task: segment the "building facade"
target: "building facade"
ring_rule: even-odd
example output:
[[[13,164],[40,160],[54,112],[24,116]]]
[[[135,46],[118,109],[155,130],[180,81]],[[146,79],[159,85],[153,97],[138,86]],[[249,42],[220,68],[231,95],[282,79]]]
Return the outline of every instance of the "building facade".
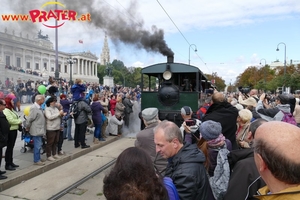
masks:
[[[30,79],[36,81],[47,81],[50,76],[54,77],[54,73],[56,69],[56,60],[55,51],[53,47],[53,43],[48,39],[48,36],[43,36],[40,31],[34,39],[30,39],[28,34],[24,37],[20,32],[17,36],[13,30],[10,34],[5,28],[4,32],[0,32],[0,79],[3,83],[8,78],[13,81],[19,78],[26,80]],[[76,78],[84,79],[84,81],[92,83],[98,83],[99,81],[97,74],[97,56],[88,51],[88,52],[69,53],[58,51],[58,65],[59,77],[66,80],[68,82],[72,76],[73,83]],[[75,63],[72,64],[67,60],[72,58]]]

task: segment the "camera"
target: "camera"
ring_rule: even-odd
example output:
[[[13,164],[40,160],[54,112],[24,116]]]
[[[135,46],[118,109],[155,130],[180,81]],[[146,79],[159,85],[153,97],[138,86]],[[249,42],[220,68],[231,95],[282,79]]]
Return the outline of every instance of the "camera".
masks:
[[[251,89],[248,87],[238,87],[239,91],[243,94],[245,94],[245,95],[249,93]]]
[[[266,94],[265,96],[265,100],[266,98],[269,102],[271,100],[271,96],[268,94]]]
[[[214,90],[212,89],[205,89],[205,94],[213,94]]]
[[[196,124],[195,120],[186,120],[185,122],[187,126],[194,126]]]

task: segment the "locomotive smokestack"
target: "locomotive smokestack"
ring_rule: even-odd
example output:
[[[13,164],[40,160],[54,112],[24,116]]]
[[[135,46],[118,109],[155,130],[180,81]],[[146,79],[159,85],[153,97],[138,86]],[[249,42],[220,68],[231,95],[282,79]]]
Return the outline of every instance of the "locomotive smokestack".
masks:
[[[172,55],[168,55],[167,58],[167,63],[174,63],[174,56]]]

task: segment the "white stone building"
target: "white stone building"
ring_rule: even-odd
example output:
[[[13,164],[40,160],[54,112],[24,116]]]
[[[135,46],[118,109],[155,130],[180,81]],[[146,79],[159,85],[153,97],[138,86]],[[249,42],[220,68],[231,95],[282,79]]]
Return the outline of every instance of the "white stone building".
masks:
[[[54,77],[56,59],[54,46],[52,42],[48,40],[48,36],[44,36],[39,33],[35,39],[29,39],[33,37],[27,34],[24,38],[20,32],[17,36],[13,30],[11,34],[5,28],[5,32],[0,32],[0,79],[3,83],[8,78],[11,80],[15,81],[19,78],[26,80],[30,79],[35,81],[40,80],[47,81],[50,76]],[[97,56],[88,51],[88,52],[69,53],[58,51],[58,65],[59,77],[70,81],[70,74],[72,71],[72,77],[73,83],[76,78],[80,78],[87,82],[98,83],[99,81],[97,74]],[[70,57],[75,61],[72,65],[72,70],[68,60]]]

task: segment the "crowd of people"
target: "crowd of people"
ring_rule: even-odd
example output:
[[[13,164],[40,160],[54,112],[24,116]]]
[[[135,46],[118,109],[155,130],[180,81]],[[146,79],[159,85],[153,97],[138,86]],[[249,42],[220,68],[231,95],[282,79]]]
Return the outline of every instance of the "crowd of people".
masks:
[[[299,100],[290,94],[268,95],[264,93],[260,94],[254,89],[248,94],[229,95],[216,91],[205,99],[197,111],[193,112],[188,105],[182,107],[180,111],[183,122],[179,128],[175,123],[166,120],[160,121],[158,109],[153,107],[142,110],[139,115],[143,122],[144,127],[136,135],[135,147],[131,147],[120,154],[114,167],[104,179],[103,193],[108,200],[121,199],[198,199],[208,200],[223,199],[298,199],[300,195],[300,165],[299,161],[300,149],[298,145],[300,138],[300,111]],[[130,126],[132,114],[134,110],[134,103],[140,100],[140,88],[102,87],[98,84],[86,84],[80,79],[76,79],[75,83],[67,92],[60,90],[57,83],[50,78],[46,95],[36,93],[31,96],[34,100],[27,118],[25,127],[32,137],[34,142],[33,157],[34,164],[40,166],[45,165],[45,160],[41,159],[40,152],[45,138],[47,160],[51,162],[59,158],[64,154],[63,147],[64,138],[74,142],[74,148],[90,148],[85,139],[87,127],[94,127],[94,136],[93,143],[98,144],[106,140],[106,133],[112,136],[122,136],[124,128]],[[14,99],[15,94],[11,91],[0,99],[0,154],[6,145],[5,160],[5,170],[14,170],[19,166],[13,163],[13,150],[17,133],[22,122],[19,117]],[[5,179],[5,171],[0,171],[0,179]],[[75,131],[73,135],[71,128],[74,119]]]
[[[300,199],[300,181],[299,177],[300,167],[299,159],[300,151],[298,144],[300,140],[299,101],[293,95],[281,94],[267,97],[264,93],[260,94],[254,89],[248,94],[241,93],[237,96],[229,95],[215,91],[211,96],[207,97],[198,111],[194,113],[188,105],[181,108],[181,114],[183,121],[181,127],[170,121],[159,121],[157,108],[146,108],[140,114],[145,126],[136,136],[135,146],[125,150],[118,158],[117,164],[104,179],[104,194],[108,200],[115,199],[199,199],[207,200],[224,199]],[[144,177],[148,177],[148,188],[158,187],[162,190],[146,190],[144,185],[140,184]],[[166,178],[170,178],[175,189],[176,197],[170,188],[170,184],[165,183]],[[142,151],[148,158],[137,157],[135,151]],[[169,198],[165,197],[163,190],[167,190]],[[111,193],[116,187],[119,193]],[[142,170],[144,165],[148,166],[148,170]],[[129,159],[129,155],[133,156],[133,160]],[[128,180],[124,177],[133,177]],[[126,169],[121,167],[127,165]]]
[[[136,94],[140,92],[138,87],[133,89],[117,86],[113,89],[108,87],[103,87],[99,84],[88,84],[77,78],[73,87],[66,86],[67,90],[63,89],[51,76],[47,84],[36,82],[29,80],[25,82],[19,79],[15,85],[8,79],[2,87],[8,89],[0,91],[0,119],[1,123],[0,130],[0,148],[6,147],[5,156],[5,170],[15,170],[18,166],[13,161],[13,150],[17,137],[18,131],[25,131],[29,133],[33,141],[33,159],[34,165],[41,166],[45,165],[45,161],[54,161],[64,155],[63,146],[64,139],[74,142],[74,148],[82,147],[82,149],[91,147],[86,142],[85,136],[87,132],[87,128],[94,128],[93,131],[94,136],[93,143],[97,144],[105,140],[107,131],[110,136],[121,136],[125,125],[123,117],[129,127],[129,119],[133,112],[133,102],[136,102],[138,98]],[[20,101],[25,95],[26,101],[21,103],[30,103],[31,105],[24,122],[20,118]],[[42,148],[46,152],[47,160],[42,159],[40,153]],[[0,179],[8,178],[3,175],[6,171],[0,171]],[[42,85],[47,91],[43,94],[39,88]],[[75,128],[74,134],[72,131],[72,124],[74,120]],[[26,95],[30,89],[31,93]],[[124,106],[123,101],[126,102]]]

